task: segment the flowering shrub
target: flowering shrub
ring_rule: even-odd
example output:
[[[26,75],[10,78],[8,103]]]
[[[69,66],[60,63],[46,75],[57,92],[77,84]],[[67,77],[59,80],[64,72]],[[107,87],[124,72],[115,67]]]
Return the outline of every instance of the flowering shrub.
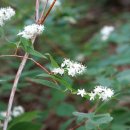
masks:
[[[3,73],[1,73],[0,85],[2,85],[2,89],[0,90],[2,97],[0,108],[0,129],[5,130],[28,130],[53,129],[53,124],[59,124],[54,129],[64,130],[68,129],[73,130],[77,129],[82,130],[106,129],[113,130],[120,129],[119,125],[113,117],[118,118],[116,112],[118,105],[123,104],[122,102],[117,102],[117,98],[122,85],[129,83],[129,71],[124,70],[130,66],[121,67],[125,64],[129,64],[129,44],[122,45],[123,42],[128,44],[129,38],[124,38],[122,34],[126,31],[118,31],[116,25],[101,25],[93,36],[87,36],[94,27],[90,27],[81,29],[82,24],[80,22],[82,18],[81,12],[85,12],[86,8],[84,3],[76,2],[84,7],[81,9],[77,4],[77,11],[73,8],[76,3],[51,0],[36,0],[36,5],[27,1],[22,10],[17,8],[22,6],[19,0],[17,6],[12,2],[13,7],[1,7],[0,12],[0,30],[1,46],[7,45],[1,51],[0,58],[5,58],[3,61],[8,63],[9,65],[14,71],[4,71],[10,75],[5,77]],[[121,124],[121,129],[123,130],[127,123],[130,123],[125,120],[123,124]],[[83,38],[83,45],[78,46],[80,42]],[[14,56],[15,62],[9,63]],[[92,20],[90,17],[85,15],[85,18]],[[29,8],[28,12],[27,12],[23,10]],[[21,64],[17,61],[21,58]],[[21,104],[25,107],[16,106]],[[121,109],[122,113],[127,110]],[[52,88],[48,90],[45,86]],[[113,43],[120,43],[114,46]],[[31,20],[35,17],[35,22]],[[9,99],[8,103],[4,102],[8,99]],[[75,26],[79,27],[78,31]],[[24,24],[22,26],[22,18]],[[5,59],[9,57],[9,61]],[[11,91],[10,97],[9,95],[10,89]],[[8,92],[7,95],[3,92]],[[89,32],[85,31],[91,29]],[[10,29],[7,31],[8,26]],[[20,24],[18,26],[14,24]],[[4,95],[5,94],[6,100],[5,100]],[[26,19],[31,16],[31,18]]]

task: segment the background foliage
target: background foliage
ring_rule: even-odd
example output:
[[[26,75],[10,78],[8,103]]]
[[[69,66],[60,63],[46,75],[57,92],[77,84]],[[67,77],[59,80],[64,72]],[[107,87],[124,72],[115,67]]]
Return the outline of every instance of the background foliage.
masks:
[[[42,36],[38,37],[35,44],[35,49],[44,54],[49,52],[59,64],[62,62],[63,58],[69,58],[86,64],[88,68],[84,75],[73,79],[67,79],[68,83],[75,88],[84,88],[87,90],[91,90],[93,86],[98,84],[108,86],[115,90],[118,95],[109,102],[105,103],[97,112],[98,114],[103,113],[110,113],[114,120],[109,124],[104,124],[100,126],[100,130],[126,130],[130,129],[130,95],[129,97],[130,91],[129,89],[130,85],[130,38],[130,17],[129,12],[130,2],[127,0],[99,0],[101,1],[93,0],[63,0],[61,6],[61,7],[51,13],[45,23],[45,30]],[[97,102],[93,102],[87,101],[75,95],[69,93],[64,93],[55,89],[47,87],[44,82],[44,85],[37,83],[32,80],[39,74],[44,74],[32,61],[28,61],[25,68],[19,83],[14,105],[20,105],[24,106],[26,113],[14,119],[10,123],[9,130],[22,130],[26,128],[28,130],[38,130],[42,128],[42,130],[66,130],[75,126],[76,122],[80,122],[81,119],[77,120],[75,116],[73,116],[78,114],[72,112],[77,111],[87,113]],[[0,0],[0,6],[12,6],[17,12],[16,17],[4,26],[5,34],[0,29],[0,54],[14,54],[16,47],[16,41],[19,42],[19,38],[15,35],[22,29],[24,25],[31,24],[34,20],[35,4],[35,0]],[[0,58],[0,111],[6,110],[8,100],[14,77],[21,60],[18,58],[4,58]],[[111,25],[115,26],[115,31],[112,33],[107,41],[102,41],[100,35],[100,29],[106,25]],[[50,61],[43,58],[34,57],[37,61],[48,68],[50,68]],[[76,130],[97,129],[86,125],[79,128]],[[25,52],[19,49],[18,53],[22,56]],[[6,34],[6,40],[4,37]],[[40,78],[44,80],[44,77]],[[104,116],[109,116],[109,114]]]

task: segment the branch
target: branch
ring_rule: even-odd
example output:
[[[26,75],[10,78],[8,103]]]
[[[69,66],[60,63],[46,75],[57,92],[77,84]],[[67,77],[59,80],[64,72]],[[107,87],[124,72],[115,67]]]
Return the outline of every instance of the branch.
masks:
[[[40,18],[44,17],[45,10],[47,6],[49,0],[45,0],[47,1],[43,3],[43,10],[41,14]],[[44,4],[45,4],[45,5],[44,6]]]
[[[75,130],[80,127],[84,125],[85,125],[86,120],[80,123],[74,127],[69,129],[70,130]]]
[[[43,24],[49,14],[53,7],[56,1],[57,0],[53,0],[53,2],[47,12],[45,16],[43,16],[39,19],[37,23],[39,24]]]
[[[36,1],[35,14],[35,21],[37,22],[39,18],[39,0],[36,0]]]
[[[13,86],[11,92],[8,105],[6,116],[4,123],[3,130],[7,130],[9,119],[11,112],[12,105],[13,103],[14,97],[17,87],[19,80],[20,77],[23,69],[25,65],[28,58],[28,54],[26,53],[24,56],[22,61],[20,65],[16,75],[15,78]]]
[[[28,58],[30,57],[26,58],[32,61],[39,67],[46,72],[46,73],[51,74],[46,68],[36,61],[32,58]],[[0,57],[12,57],[23,58],[25,56],[13,55],[0,55]]]
[[[25,65],[29,56],[28,52],[27,54],[26,52],[25,55],[24,54],[23,59],[19,67],[15,77],[11,92],[8,104],[7,112],[6,113],[6,117],[4,121],[4,123],[3,130],[7,130],[9,119],[11,112],[13,102],[16,91],[18,84],[19,80]],[[57,0],[54,0],[51,6],[45,16],[45,17],[40,20],[37,21],[39,22],[36,21],[37,24],[43,24],[45,20],[49,14],[54,5],[56,1]],[[39,0],[36,0],[36,20],[37,20],[39,16],[38,17],[39,13]],[[36,37],[36,35],[34,39],[32,39],[32,44],[34,44]]]

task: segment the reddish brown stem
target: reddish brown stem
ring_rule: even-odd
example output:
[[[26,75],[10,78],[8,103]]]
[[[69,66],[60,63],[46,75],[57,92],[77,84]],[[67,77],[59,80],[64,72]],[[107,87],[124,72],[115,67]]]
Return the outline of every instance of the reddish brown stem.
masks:
[[[44,23],[45,20],[49,14],[53,7],[56,1],[57,0],[54,0],[47,12],[45,16],[43,16],[39,19],[37,23],[40,24]]]
[[[32,58],[26,58],[32,61],[39,67],[46,72],[46,73],[51,74],[46,68],[36,61]],[[23,58],[25,56],[15,55],[0,55],[0,57],[14,57]]]

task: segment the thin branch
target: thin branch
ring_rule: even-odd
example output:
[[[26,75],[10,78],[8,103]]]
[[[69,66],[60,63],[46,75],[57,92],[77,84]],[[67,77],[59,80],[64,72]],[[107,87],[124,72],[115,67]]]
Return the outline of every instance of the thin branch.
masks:
[[[43,2],[43,10],[40,16],[40,18],[44,17],[44,14],[49,0],[46,0],[46,2]],[[44,6],[44,4],[45,4],[45,5]]]
[[[35,21],[37,22],[39,18],[39,0],[36,0],[36,1],[35,14]]]
[[[38,66],[43,69],[43,70],[49,74],[51,74],[48,70],[39,63],[32,58],[28,58],[31,60]]]
[[[28,58],[30,57],[26,58],[32,61],[39,67],[46,72],[46,73],[51,74],[46,68],[36,61],[32,58]],[[25,56],[13,55],[0,55],[0,57],[12,57],[23,58]]]
[[[40,18],[37,23],[39,24],[43,24],[50,12],[55,4],[56,0],[53,0],[53,2],[47,12],[46,15]]]
[[[82,122],[72,128],[68,129],[71,130],[75,130],[80,127],[84,125],[85,125],[86,120]]]

